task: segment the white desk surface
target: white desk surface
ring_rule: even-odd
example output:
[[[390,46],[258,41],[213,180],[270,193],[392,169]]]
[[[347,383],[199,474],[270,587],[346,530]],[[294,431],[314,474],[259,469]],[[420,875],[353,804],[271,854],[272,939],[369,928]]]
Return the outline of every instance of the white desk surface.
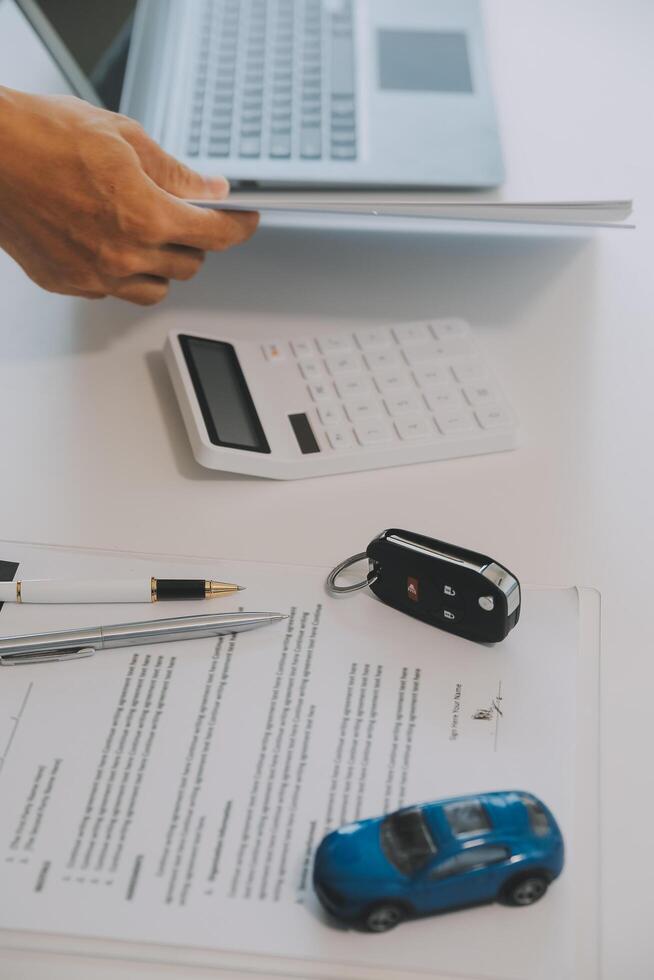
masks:
[[[493,554],[531,583],[595,585],[603,592],[602,684],[603,962],[606,980],[651,979],[653,967],[651,815],[654,811],[654,784],[651,758],[654,669],[652,650],[654,419],[654,137],[649,105],[654,87],[654,5],[648,0],[498,0],[486,3],[487,32],[508,171],[504,194],[508,199],[635,196],[638,230],[590,233],[413,234],[263,229],[247,248],[210,258],[198,281],[176,287],[162,310],[183,320],[187,308],[202,310],[226,331],[273,337],[287,320],[310,333],[315,322],[385,321],[441,314],[465,316],[475,327],[524,423],[525,440],[514,453],[285,484],[202,471],[192,457],[160,355],[166,329],[158,314],[110,301],[91,303],[43,294],[5,256],[0,256],[0,411],[1,425],[0,538],[195,555],[331,563],[359,549],[384,526],[404,525]],[[62,90],[62,82],[7,0],[0,0],[0,82],[35,90]],[[172,971],[74,962],[24,955],[0,960],[1,980],[105,980],[110,977],[177,977]]]

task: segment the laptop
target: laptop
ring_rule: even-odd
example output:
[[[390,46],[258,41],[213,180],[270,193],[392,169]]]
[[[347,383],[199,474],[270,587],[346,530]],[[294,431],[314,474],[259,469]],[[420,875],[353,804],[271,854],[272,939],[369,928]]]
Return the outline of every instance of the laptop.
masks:
[[[15,0],[79,96],[137,119],[165,149],[204,174],[223,174],[240,188],[386,188],[489,187],[499,185],[503,176],[500,143],[487,66],[478,0],[265,0],[84,0]]]

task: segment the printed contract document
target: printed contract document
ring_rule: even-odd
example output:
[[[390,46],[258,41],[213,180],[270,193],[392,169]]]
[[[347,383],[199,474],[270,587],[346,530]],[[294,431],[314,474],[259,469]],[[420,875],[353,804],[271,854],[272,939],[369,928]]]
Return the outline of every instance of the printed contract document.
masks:
[[[398,977],[552,978],[592,976],[594,957],[595,863],[597,798],[583,783],[594,769],[592,752],[579,768],[580,594],[575,590],[524,590],[522,620],[504,643],[485,647],[446,634],[386,607],[367,593],[335,601],[324,594],[324,570],[233,562],[194,563],[165,559],[153,571],[161,575],[224,574],[248,587],[235,598],[213,601],[211,611],[272,609],[291,615],[281,626],[233,636],[100,652],[89,660],[0,668],[0,928],[0,942],[28,944],[42,935],[87,940],[135,943],[163,961],[170,946],[189,950],[189,961],[275,970],[285,976]],[[323,912],[312,890],[312,855],[324,833],[342,824],[423,800],[496,789],[522,789],[538,794],[556,814],[567,845],[567,866],[543,899],[527,909],[488,905],[407,922],[386,935],[371,935],[337,926]],[[4,544],[5,578],[16,578],[136,575],[154,560]],[[135,616],[126,606],[6,606],[0,612],[1,635],[124,621]],[[198,602],[165,607],[170,616],[197,612]],[[161,605],[139,607],[138,618],[161,617]],[[591,674],[583,696],[590,705],[597,699]]]

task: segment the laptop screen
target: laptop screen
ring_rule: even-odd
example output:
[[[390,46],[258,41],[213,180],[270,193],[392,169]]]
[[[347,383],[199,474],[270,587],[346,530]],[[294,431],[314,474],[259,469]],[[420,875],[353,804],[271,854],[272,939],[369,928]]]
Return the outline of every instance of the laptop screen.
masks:
[[[50,51],[67,79],[78,94],[86,98],[92,98],[107,108],[118,111],[129,49],[134,11],[138,0],[97,0],[82,0],[17,0],[26,17]]]

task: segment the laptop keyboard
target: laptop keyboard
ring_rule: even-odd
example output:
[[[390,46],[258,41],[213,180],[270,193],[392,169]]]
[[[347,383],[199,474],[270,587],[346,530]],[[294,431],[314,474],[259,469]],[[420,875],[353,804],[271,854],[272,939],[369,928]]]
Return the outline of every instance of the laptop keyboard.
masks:
[[[357,158],[357,125],[353,23],[353,0],[204,0],[199,23],[199,36],[191,99],[186,149],[189,156],[351,161]]]

